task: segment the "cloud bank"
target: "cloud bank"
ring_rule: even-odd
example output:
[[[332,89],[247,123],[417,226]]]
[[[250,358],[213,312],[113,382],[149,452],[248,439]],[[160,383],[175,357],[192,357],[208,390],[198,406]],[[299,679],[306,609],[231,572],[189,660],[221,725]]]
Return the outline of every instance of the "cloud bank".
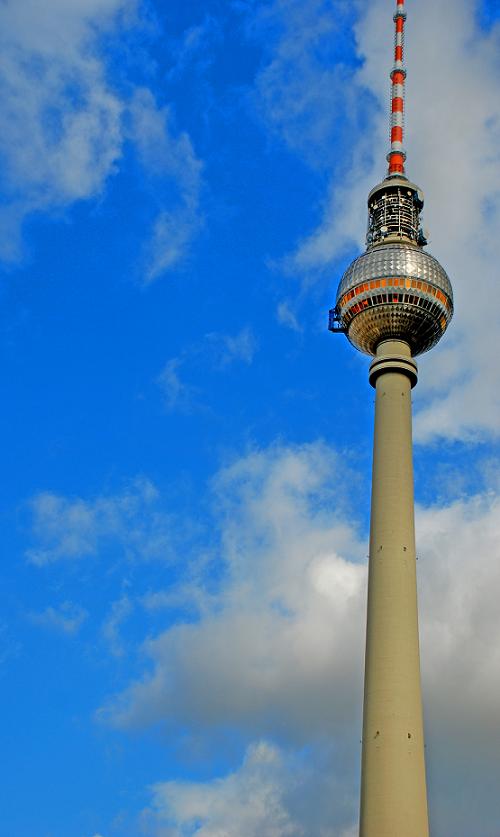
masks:
[[[147,479],[136,479],[122,493],[97,497],[90,500],[79,498],[69,498],[49,492],[42,492],[31,499],[29,506],[32,533],[37,545],[26,552],[27,560],[40,567],[56,562],[96,557],[109,544],[119,548],[121,554],[128,558],[138,558],[145,560],[157,558],[168,559],[172,552],[171,519],[157,505],[158,493],[154,485]]]
[[[224,468],[213,481],[214,528],[219,530],[221,579],[216,589],[199,578],[190,615],[142,644],[146,673],[100,709],[99,718],[121,728],[163,727],[174,741],[179,731],[215,752],[232,742],[234,770],[214,781],[182,784],[160,782],[152,792],[152,804],[145,816],[154,834],[222,834],[229,802],[255,782],[275,812],[276,834],[286,834],[290,822],[299,834],[338,837],[356,821],[366,584],[366,542],[348,509],[355,503],[339,490],[339,457],[321,443],[256,451]],[[498,782],[500,658],[496,640],[500,627],[496,595],[500,579],[499,484],[491,482],[478,496],[417,510],[417,538],[424,693],[433,831],[439,837],[493,834],[498,820],[495,788]],[[259,835],[259,819],[246,821],[244,801],[240,802],[241,822],[233,833]],[[155,602],[158,608],[179,605],[168,596]],[[246,742],[247,755],[241,763],[233,752]],[[297,781],[304,808],[296,810]]]

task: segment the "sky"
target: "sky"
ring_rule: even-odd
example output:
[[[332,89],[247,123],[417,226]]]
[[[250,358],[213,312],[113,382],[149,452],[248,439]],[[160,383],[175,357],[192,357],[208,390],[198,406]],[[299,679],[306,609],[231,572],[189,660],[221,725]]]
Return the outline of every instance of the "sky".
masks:
[[[2,837],[355,837],[357,827],[373,405],[366,358],[326,328],[341,273],[364,248],[367,192],[386,175],[393,0],[45,0],[4,0],[0,5],[0,315],[2,608],[0,614]],[[407,0],[407,173],[425,192],[429,250],[444,265],[455,287],[455,318],[439,346],[419,359],[420,379],[413,393],[419,605],[431,832],[434,837],[500,837],[500,726],[500,448],[498,231],[500,227],[500,3],[468,0]]]

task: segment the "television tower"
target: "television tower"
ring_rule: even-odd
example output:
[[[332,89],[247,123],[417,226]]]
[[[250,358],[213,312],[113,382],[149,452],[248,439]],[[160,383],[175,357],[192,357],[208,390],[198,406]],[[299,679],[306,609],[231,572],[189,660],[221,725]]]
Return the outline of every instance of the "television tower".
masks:
[[[346,334],[356,349],[373,356],[368,379],[376,391],[372,485],[361,782],[360,837],[429,837],[418,633],[411,414],[411,390],[417,382],[417,366],[413,358],[437,345],[453,315],[453,292],[447,275],[436,259],[422,249],[427,243],[419,221],[424,201],[422,191],[406,177],[403,142],[405,87],[404,48],[405,13],[403,0],[397,0],[395,23],[395,54],[392,72],[391,145],[387,158],[389,165],[387,177],[368,194],[367,250],[347,268],[339,284],[335,308],[330,311],[330,330]]]

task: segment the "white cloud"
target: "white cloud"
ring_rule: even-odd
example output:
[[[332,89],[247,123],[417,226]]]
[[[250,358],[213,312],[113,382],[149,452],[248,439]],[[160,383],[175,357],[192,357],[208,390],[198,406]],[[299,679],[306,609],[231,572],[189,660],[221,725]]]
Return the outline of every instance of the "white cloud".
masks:
[[[33,612],[29,614],[30,621],[37,625],[63,632],[68,635],[74,635],[79,631],[88,616],[88,612],[81,606],[68,601],[65,601],[57,608],[49,605],[43,612]]]
[[[277,318],[280,323],[292,329],[292,330],[300,333],[301,329],[296,315],[288,301],[283,301],[278,304],[277,311]]]
[[[328,4],[320,0],[274,0],[258,7],[249,24],[250,35],[260,39],[267,59],[257,77],[255,89],[256,104],[262,116],[276,133],[293,149],[299,152],[312,164],[325,170],[331,168],[340,158],[338,144],[347,138],[346,129],[356,123],[360,116],[354,90],[348,86],[350,71],[347,64],[340,60],[335,50],[336,40],[345,36],[344,26],[352,10],[340,0]]]
[[[326,729],[338,731],[353,720],[360,705],[352,702],[353,683],[361,683],[365,570],[363,564],[352,563],[350,558],[364,554],[354,528],[339,520],[339,509],[328,501],[327,484],[334,473],[340,473],[340,462],[321,444],[252,454],[220,473],[215,484],[222,520],[222,562],[227,568],[227,578],[220,596],[205,596],[202,621],[178,626],[147,642],[144,650],[154,663],[154,674],[133,686],[110,711],[115,723],[131,725],[176,717],[181,723],[243,726],[258,735],[280,732],[299,744]],[[354,617],[346,623],[347,610]]]
[[[131,139],[145,168],[171,183],[171,192],[180,196],[177,205],[166,191],[156,210],[157,216],[146,258],[145,277],[148,281],[176,265],[186,254],[192,239],[199,226],[198,197],[200,186],[200,166],[186,133],[175,135],[167,108],[159,108],[148,89],[135,89],[130,100],[113,88],[109,80],[106,46],[121,35],[125,26],[139,20],[136,0],[51,0],[43,4],[34,0],[7,0],[0,4],[0,86],[2,98],[0,121],[0,158],[2,165],[2,184],[7,198],[0,213],[0,256],[7,260],[19,259],[21,251],[21,228],[24,219],[33,213],[61,211],[79,201],[94,198],[102,193],[109,178],[118,173],[125,140]]]
[[[223,778],[206,783],[170,782],[157,784],[153,790],[153,808],[159,821],[163,820],[170,826],[169,833],[174,837],[182,837],[187,834],[195,834],[199,837],[219,837],[236,834],[240,837],[259,837],[264,834],[268,837],[298,837],[305,834],[302,828],[292,821],[283,803],[283,780],[284,764],[277,750],[264,741],[251,746],[240,770]]]
[[[124,595],[119,599],[115,601],[111,604],[110,612],[105,621],[102,627],[102,634],[112,654],[116,657],[120,657],[124,656],[126,650],[125,645],[120,635],[120,628],[133,611],[133,604],[128,596]]]
[[[166,408],[169,412],[176,411],[187,413],[200,409],[205,409],[202,402],[203,392],[200,388],[186,382],[184,372],[194,365],[204,367],[210,371],[223,372],[237,362],[250,366],[258,349],[257,341],[251,328],[247,326],[234,335],[213,332],[206,334],[201,341],[185,348],[181,355],[169,359],[157,379],[157,383],[162,391]]]
[[[92,197],[101,191],[106,180],[115,170],[121,154],[121,117],[123,104],[107,83],[104,64],[99,54],[99,39],[117,24],[117,16],[133,5],[122,0],[104,0],[87,4],[79,2],[69,4],[56,0],[42,5],[33,0],[2,3],[0,9],[0,80],[3,104],[0,120],[0,153],[3,165],[3,178],[10,204],[2,212],[2,230],[12,228],[29,212],[63,207],[77,200]],[[16,247],[5,234],[0,242],[5,257],[17,257]]]
[[[222,777],[205,782],[182,782],[176,781],[157,783],[152,790],[152,805],[144,814],[144,820],[152,829],[152,833],[166,837],[184,837],[188,835],[205,837],[288,837],[353,837],[354,831],[339,824],[346,821],[346,798],[351,802],[345,787],[311,769],[311,757],[288,753],[267,741],[261,740],[249,745],[242,763],[236,770]]]
[[[417,516],[420,593],[420,616],[425,713],[427,732],[427,754],[430,782],[431,831],[435,834],[463,837],[473,834],[484,837],[495,834],[498,827],[498,807],[497,790],[499,781],[500,713],[497,697],[500,689],[500,652],[497,639],[500,631],[498,592],[500,581],[500,496],[494,487],[481,495],[452,503],[449,507],[420,509]]]
[[[206,338],[214,356],[214,363],[221,368],[227,367],[238,360],[250,366],[257,350],[257,341],[250,327],[246,326],[234,335],[214,333],[207,334]]]
[[[151,237],[144,247],[145,274],[144,278],[146,283],[152,282],[167,271],[176,266],[184,259],[195,234],[199,228],[200,224],[196,206],[188,205],[176,211],[164,210],[160,211],[154,223]]]
[[[101,496],[91,500],[69,498],[46,491],[35,496],[30,503],[32,518],[32,533],[37,545],[26,552],[28,560],[35,565],[42,566],[61,560],[85,558],[98,555],[99,551],[109,545],[119,548],[126,557],[148,559],[158,558],[169,559],[172,551],[171,520],[157,505],[158,494],[153,484],[146,479],[138,479],[118,495]]]
[[[163,394],[165,407],[169,412],[173,411],[190,412],[194,407],[197,401],[198,389],[185,383],[180,376],[180,370],[185,360],[185,356],[170,358],[165,365],[162,371],[158,377],[157,382]]]
[[[201,187],[201,164],[194,151],[190,138],[185,132],[175,135],[170,126],[173,120],[169,107],[159,109],[152,94],[148,89],[141,88],[135,91],[130,106],[130,135],[136,146],[139,156],[155,183],[154,192],[158,191],[158,180],[171,180],[176,186],[178,193],[177,205],[172,209],[159,209],[151,237],[145,248],[145,282],[151,282],[183,259],[194,236],[201,226],[202,221],[199,209],[199,198]]]
[[[205,602],[205,594],[199,578],[190,582],[184,583],[165,589],[150,591],[140,597],[140,603],[142,607],[151,612],[173,609],[178,611],[181,607],[185,613],[187,611],[198,614],[204,608]],[[196,570],[196,575],[203,570],[204,556],[200,556],[200,567]],[[192,565],[189,570],[193,571]]]
[[[326,4],[320,0],[275,0],[259,12],[252,28],[264,41],[268,60],[256,80],[256,93],[260,111],[272,131],[282,137],[290,148],[302,155],[311,166],[327,174],[331,181],[324,203],[324,218],[319,228],[305,237],[294,253],[285,258],[283,266],[308,278],[310,273],[362,240],[366,226],[362,213],[369,189],[374,185],[375,156],[381,144],[385,126],[378,120],[375,100],[367,85],[359,80],[349,60],[339,59],[339,46],[344,46],[345,28],[352,15],[352,8],[339,0]],[[390,36],[387,40],[387,61],[390,60]],[[383,71],[388,94],[388,67]],[[381,151],[378,165],[380,169],[385,151]],[[392,26],[390,14],[386,16]],[[359,194],[359,201],[353,199]]]
[[[458,723],[467,726],[474,725],[477,734],[483,725],[489,735],[497,736],[500,717],[496,696],[500,688],[500,646],[497,641],[500,620],[497,597],[500,584],[500,496],[494,490],[456,502],[448,506],[419,510],[417,520],[419,534],[420,572],[422,603],[421,625],[424,650],[423,660],[428,694],[429,711],[446,728]],[[450,693],[454,700],[450,706]],[[448,684],[443,690],[443,681]]]

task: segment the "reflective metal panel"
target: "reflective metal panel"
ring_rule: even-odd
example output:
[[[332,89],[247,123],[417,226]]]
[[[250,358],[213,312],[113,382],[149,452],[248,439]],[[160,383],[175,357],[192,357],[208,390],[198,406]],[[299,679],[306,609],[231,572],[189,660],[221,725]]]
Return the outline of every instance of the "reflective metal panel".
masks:
[[[393,244],[373,248],[354,261],[344,274],[338,288],[335,314],[337,322],[347,334],[350,341],[360,350],[374,356],[378,343],[385,339],[402,339],[409,343],[414,356],[428,350],[436,344],[446,329],[453,315],[453,297],[451,284],[446,273],[434,257],[418,248],[402,244]]]
[[[361,283],[374,279],[385,277],[413,277],[434,284],[442,290],[452,299],[452,289],[450,281],[445,271],[434,257],[420,248],[397,244],[392,245],[388,244],[373,248],[356,259],[345,272],[340,282],[337,294],[337,301],[349,289]]]

